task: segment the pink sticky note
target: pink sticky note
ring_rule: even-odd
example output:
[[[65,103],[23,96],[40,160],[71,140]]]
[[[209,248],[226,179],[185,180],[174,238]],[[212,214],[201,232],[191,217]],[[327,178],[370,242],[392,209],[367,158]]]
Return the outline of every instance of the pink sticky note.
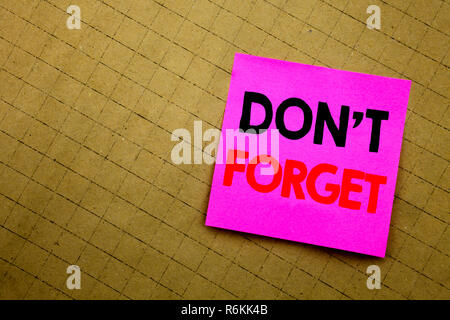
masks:
[[[236,53],[223,123],[221,141],[216,162],[206,220],[206,225],[216,227],[345,250],[381,257],[385,256],[410,86],[410,81],[332,69],[241,54]],[[268,109],[263,105],[270,101],[272,111],[272,118],[266,132],[268,142],[269,132],[279,129],[278,153],[270,148],[277,144],[269,141],[266,149],[258,147],[261,164],[257,164],[249,149],[250,144],[226,143],[225,131],[238,130],[244,114],[244,96],[250,106],[250,120],[243,120],[244,126],[259,126],[270,120]],[[233,156],[234,152],[229,150],[249,151],[247,157],[232,163],[223,161],[228,153]],[[259,138],[263,141],[263,134],[236,133],[236,137]],[[268,159],[276,159],[280,166],[275,171],[268,163]],[[263,154],[271,156],[264,159]]]

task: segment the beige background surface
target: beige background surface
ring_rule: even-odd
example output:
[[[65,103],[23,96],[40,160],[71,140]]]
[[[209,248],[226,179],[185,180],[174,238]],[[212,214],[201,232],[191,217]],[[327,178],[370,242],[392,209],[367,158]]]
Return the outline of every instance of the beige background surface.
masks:
[[[449,158],[449,66],[450,2],[438,0],[301,0],[185,0],[181,1],[137,0],[0,0],[0,298],[49,298],[66,299],[93,298],[156,299],[160,298],[381,299],[449,299]],[[221,126],[234,51],[348,70],[409,79],[413,82],[407,117],[397,188],[386,259],[379,259],[334,250],[204,227],[204,222],[213,167],[209,165],[174,166],[170,161],[171,131],[183,127],[193,131],[193,121],[201,119],[205,128]],[[82,290],[66,289],[66,269],[71,264],[80,265],[82,273]],[[366,289],[366,267],[379,264],[382,274],[382,290]],[[82,9],[82,30],[68,30],[66,9],[72,3]],[[366,9],[371,3],[381,7],[381,30],[368,30]]]

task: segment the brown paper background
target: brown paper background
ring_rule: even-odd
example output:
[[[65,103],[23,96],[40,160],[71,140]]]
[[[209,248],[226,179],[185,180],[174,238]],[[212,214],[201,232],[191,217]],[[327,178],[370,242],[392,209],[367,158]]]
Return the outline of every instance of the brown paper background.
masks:
[[[96,298],[153,299],[239,298],[258,299],[449,299],[449,126],[449,66],[450,2],[438,0],[245,0],[126,0],[0,0],[0,299],[92,299]],[[204,227],[204,223],[213,165],[175,165],[170,161],[171,133],[175,128],[188,128],[192,133],[194,120],[203,120],[203,129],[220,127],[227,93],[234,51],[348,70],[409,79],[413,80],[386,258],[380,259],[318,247]],[[68,290],[65,284],[67,267],[73,263],[82,269],[81,290]],[[382,289],[368,291],[366,269],[372,263],[381,267]],[[68,30],[66,9],[71,3],[81,7],[82,30]],[[381,7],[381,30],[368,30],[366,9],[371,3]]]

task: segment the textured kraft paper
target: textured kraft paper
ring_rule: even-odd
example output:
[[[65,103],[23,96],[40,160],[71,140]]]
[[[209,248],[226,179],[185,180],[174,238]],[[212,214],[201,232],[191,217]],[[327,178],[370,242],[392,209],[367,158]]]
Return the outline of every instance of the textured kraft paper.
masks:
[[[324,132],[322,144],[313,144],[315,125],[300,140],[293,140],[280,135],[278,161],[283,169],[287,159],[300,161],[306,164],[308,171],[318,164],[327,163],[338,167],[336,174],[323,173],[315,183],[318,193],[327,196],[330,192],[325,190],[327,183],[341,183],[344,168],[351,169],[387,177],[387,182],[379,187],[376,213],[367,213],[370,186],[365,181],[352,181],[362,186],[362,193],[350,192],[348,198],[361,203],[359,210],[344,208],[335,201],[331,204],[323,204],[316,202],[307,194],[306,181],[302,181],[301,186],[307,199],[297,199],[293,191],[288,198],[280,196],[283,181],[274,190],[267,193],[259,192],[250,187],[243,172],[234,172],[232,186],[224,186],[224,179],[226,164],[216,163],[206,221],[206,225],[312,244],[383,257],[385,254],[393,201],[405,118],[410,88],[410,81],[337,70],[241,54],[236,54],[234,62],[222,129],[222,137],[226,130],[238,130],[243,108],[244,93],[248,91],[265,94],[272,103],[274,118],[277,107],[286,99],[295,97],[303,100],[311,108],[314,124],[319,101],[327,103],[334,121],[338,121],[342,104],[351,107],[345,147],[337,147],[330,133]],[[381,123],[380,144],[377,152],[369,152],[372,123],[371,119],[365,118],[358,127],[353,128],[352,113],[359,112],[365,113],[370,108],[389,112],[389,118]],[[299,107],[290,107],[298,113],[284,113],[285,126],[294,132],[303,126],[304,115]],[[264,121],[266,111],[254,102],[249,123],[260,124]],[[244,140],[248,134],[238,133],[236,138]],[[277,129],[273,118],[268,130]],[[260,184],[267,185],[274,179],[267,179]],[[261,181],[258,168],[255,180]],[[242,151],[250,152],[248,143]],[[226,143],[222,143],[226,149],[223,153],[228,153]]]
[[[440,0],[285,0],[134,0],[130,1],[108,0],[0,0],[0,299],[449,299],[450,232],[449,223],[450,150],[449,65],[450,4]],[[194,142],[194,121],[202,121],[203,132],[213,128],[220,131],[228,93],[235,52],[312,65],[404,79],[412,80],[385,259],[322,247],[204,226],[214,166],[206,163],[174,165],[170,150],[180,142],[171,140],[172,131],[181,128],[188,129]],[[66,25],[68,5],[78,5],[81,10],[81,30],[69,30]],[[69,265],[79,265],[81,272],[81,290],[69,290],[66,285]],[[378,264],[381,271],[381,290],[367,289],[367,267]],[[381,8],[381,29],[367,29],[367,10],[371,4]]]

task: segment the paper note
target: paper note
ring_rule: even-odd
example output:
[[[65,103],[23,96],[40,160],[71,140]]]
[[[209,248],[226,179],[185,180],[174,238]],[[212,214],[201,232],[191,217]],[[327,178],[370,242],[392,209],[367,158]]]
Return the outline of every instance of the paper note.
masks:
[[[221,141],[216,162],[207,214],[206,225],[216,227],[339,249],[381,257],[385,256],[410,86],[410,81],[319,67],[236,53],[234,62],[222,129]]]

